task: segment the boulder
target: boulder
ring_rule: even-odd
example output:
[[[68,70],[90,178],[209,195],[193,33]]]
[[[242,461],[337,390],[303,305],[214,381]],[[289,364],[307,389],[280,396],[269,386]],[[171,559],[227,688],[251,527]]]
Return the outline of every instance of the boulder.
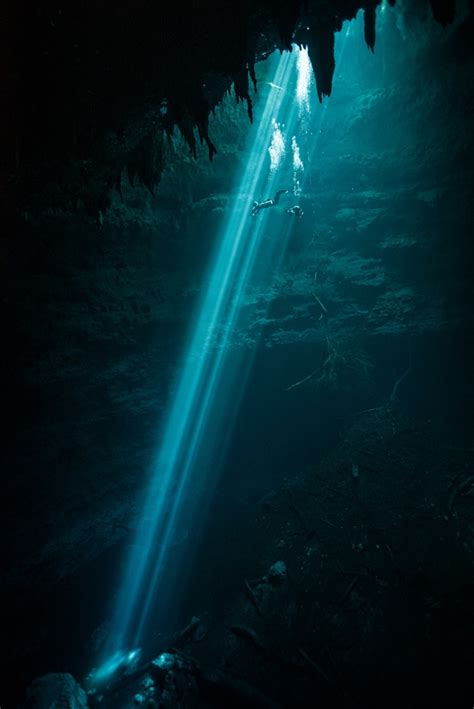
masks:
[[[67,673],[50,673],[34,680],[27,690],[26,695],[26,703],[23,709],[84,709],[88,707],[86,694],[79,684],[75,680],[71,674]]]

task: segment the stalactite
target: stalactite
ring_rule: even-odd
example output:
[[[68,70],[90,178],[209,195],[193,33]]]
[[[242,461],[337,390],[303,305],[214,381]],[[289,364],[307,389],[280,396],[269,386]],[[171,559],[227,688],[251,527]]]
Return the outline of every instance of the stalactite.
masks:
[[[249,68],[247,63],[238,70],[233,76],[235,94],[238,101],[246,101],[248,114],[250,121],[253,122],[253,107],[251,98],[249,92]]]
[[[153,195],[155,186],[159,183],[164,166],[163,152],[164,134],[164,130],[159,129],[145,135],[129,157],[126,167],[130,184],[133,186],[136,175],[141,182]],[[113,186],[116,188],[120,185],[120,176],[115,178]]]
[[[187,111],[184,111],[180,117],[177,121],[177,126],[190,149],[191,154],[195,158],[197,157],[196,146],[196,142],[194,134],[194,128],[193,121],[191,117]]]
[[[332,81],[335,68],[334,46],[335,42],[333,29],[328,26],[321,28],[317,26],[310,29],[308,41],[308,51],[315,76],[317,92],[320,103],[324,96],[331,96],[332,86]]]
[[[203,122],[198,122],[197,125],[198,132],[201,144],[205,142],[208,148],[208,152],[210,161],[212,161],[214,155],[217,154],[217,150],[215,146],[210,139],[208,132],[208,121],[206,116]]]
[[[253,84],[254,90],[256,93],[257,91],[257,81],[255,71],[255,63],[253,59],[249,64],[249,69],[248,67],[249,74]]]
[[[364,35],[366,43],[369,49],[374,52],[376,37],[376,6],[380,3],[376,2],[372,2],[366,5],[364,11]]]
[[[207,134],[206,134],[204,138],[206,143],[208,147],[209,154],[209,158],[212,162],[213,156],[217,154],[217,150],[215,146],[212,142]]]
[[[208,97],[203,90],[205,86],[201,80],[200,91],[195,93],[193,101],[191,102],[192,110],[191,116],[198,133],[201,145],[205,142],[208,148],[209,158],[212,162],[213,156],[217,153],[217,149],[210,139],[208,131],[209,116],[212,111],[214,113],[215,106],[211,103]],[[216,101],[216,96],[213,100]]]

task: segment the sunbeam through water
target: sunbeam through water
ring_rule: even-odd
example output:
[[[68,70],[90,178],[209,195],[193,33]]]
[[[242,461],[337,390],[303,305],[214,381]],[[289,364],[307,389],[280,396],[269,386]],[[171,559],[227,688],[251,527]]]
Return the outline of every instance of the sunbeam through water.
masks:
[[[242,314],[246,293],[250,285],[272,268],[277,272],[283,258],[292,228],[292,219],[270,239],[264,238],[273,209],[265,209],[257,216],[250,216],[255,197],[272,198],[279,190],[299,194],[300,189],[290,189],[295,170],[302,174],[302,164],[296,137],[301,116],[301,103],[293,100],[295,92],[300,99],[302,68],[309,66],[307,50],[296,48],[270,60],[275,68],[265,105],[250,134],[249,160],[236,186],[237,197],[230,213],[217,236],[215,253],[208,271],[208,284],[203,293],[182,365],[176,390],[160,438],[139,524],[114,604],[111,629],[101,663],[90,675],[90,682],[98,684],[126,667],[141,647],[152,652],[153,638],[148,628],[159,628],[179,601],[178,589],[185,587],[191,558],[196,548],[208,505],[215,487],[226,442],[252,360],[252,352],[237,362],[229,354],[236,324]],[[292,144],[292,154],[285,170],[284,151],[285,139]]]

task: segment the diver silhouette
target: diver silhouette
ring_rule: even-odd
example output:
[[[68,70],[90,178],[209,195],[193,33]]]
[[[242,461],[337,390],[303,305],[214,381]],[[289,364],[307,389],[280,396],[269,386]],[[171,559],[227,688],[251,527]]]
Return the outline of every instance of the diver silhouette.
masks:
[[[268,199],[262,202],[254,201],[251,212],[251,216],[255,216],[260,210],[272,207],[278,204],[280,199],[281,195],[289,192],[288,188],[277,191],[273,199]]]
[[[293,215],[297,218],[303,217],[304,213],[302,209],[299,205],[294,205],[294,206],[285,210],[287,214]]]

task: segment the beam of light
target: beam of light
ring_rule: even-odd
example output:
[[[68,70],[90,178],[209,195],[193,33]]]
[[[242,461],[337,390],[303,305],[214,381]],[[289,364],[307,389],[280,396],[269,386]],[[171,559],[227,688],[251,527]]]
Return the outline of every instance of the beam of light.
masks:
[[[218,445],[213,439],[214,431],[210,429],[210,423],[215,424],[220,410],[230,406],[230,401],[223,400],[223,392],[232,395],[227,385],[226,352],[237,321],[242,299],[260,251],[263,225],[269,216],[260,214],[256,220],[249,216],[254,196],[264,189],[271,191],[276,188],[274,170],[266,180],[265,164],[267,147],[271,142],[274,128],[272,120],[281,110],[286,91],[272,91],[269,95],[256,131],[248,162],[241,179],[239,192],[244,195],[243,199],[236,199],[219,237],[215,256],[209,271],[208,285],[203,295],[175,394],[161,438],[135,539],[116,601],[110,638],[105,651],[106,657],[120,657],[127,647],[135,647],[141,643],[153,604],[162,597],[163,601],[162,615],[167,615],[166,603],[173,589],[169,588],[176,572],[174,544],[182,528],[193,527],[193,520],[203,515],[202,496],[194,496],[197,474],[208,476],[208,484],[212,487],[212,476],[208,469]],[[287,86],[294,63],[294,55],[285,52],[279,60],[273,83],[277,86]]]
[[[285,140],[280,126],[274,118],[272,118],[273,133],[270,147],[268,149],[272,166],[270,168],[272,172],[276,172],[281,163],[285,153]]]
[[[105,663],[95,670],[96,679],[107,677],[125,664],[131,648],[141,645],[150,624],[159,624],[167,614],[178,585],[184,585],[190,565],[187,556],[192,551],[189,544],[180,546],[177,542],[183,533],[193,540],[197,538],[212,494],[205,497],[202,490],[214,490],[216,472],[210,470],[220,457],[215,453],[222,446],[224,425],[219,422],[220,414],[238,406],[235,382],[245,380],[245,369],[250,367],[251,355],[241,371],[233,371],[227,353],[240,316],[245,292],[253,278],[265,271],[267,258],[277,272],[283,259],[293,222],[289,219],[263,254],[263,231],[273,210],[266,210],[254,220],[249,215],[255,195],[269,197],[287,184],[277,184],[277,167],[282,168],[282,158],[276,166],[271,160],[268,172],[264,168],[277,125],[284,145],[282,128],[284,122],[286,135],[296,137],[296,123],[299,106],[287,90],[291,72],[305,50],[285,53],[279,60],[260,121],[255,123],[253,144],[247,152],[250,156],[240,181],[239,194],[223,226],[209,270],[207,287],[203,293],[175,392],[161,435],[134,543],[130,550],[123,579],[116,598],[109,641],[104,651]]]
[[[296,172],[300,170],[304,170],[304,165],[300,154],[300,150],[299,146],[297,142],[296,136],[292,136],[291,143],[292,152],[293,160],[293,170]]]
[[[111,678],[129,675],[136,669],[141,656],[141,650],[137,648],[129,651],[117,651],[97,668],[93,669],[86,677],[84,685],[87,690],[92,689],[97,689],[107,685]]]
[[[287,227],[285,237],[275,240],[272,247],[262,254],[261,240],[265,219],[252,223],[247,216],[250,208],[248,202],[244,213],[236,206],[227,221],[224,239],[229,238],[234,234],[245,246],[232,275],[232,292],[224,318],[217,322],[213,334],[215,351],[209,350],[209,369],[205,386],[198,403],[199,409],[194,424],[194,429],[186,461],[172,507],[165,534],[161,542],[161,548],[146,598],[141,609],[141,616],[134,639],[134,644],[139,642],[148,615],[159,577],[163,572],[167,553],[182,507],[181,499],[185,493],[195,466],[198,450],[209,431],[206,427],[216,401],[223,406],[222,388],[223,380],[229,377],[229,365],[226,361],[231,337],[235,330],[245,290],[252,276],[259,271],[259,259],[266,263],[270,257],[269,251],[278,250],[282,259],[289,234]],[[260,123],[260,127],[251,152],[257,159],[249,164],[241,181],[241,191],[246,192],[250,181],[250,193],[255,194],[258,184],[264,182],[269,195],[273,195],[277,188],[274,164],[270,165],[269,177],[265,180],[265,155],[261,143],[260,132],[268,134],[267,123],[267,110],[275,115],[284,108],[288,126],[294,127],[296,115],[294,108],[288,109],[283,97],[268,100]],[[295,59],[288,56],[282,69],[281,64],[276,73],[282,72],[281,84],[288,85]],[[272,141],[273,146],[277,127],[284,145],[284,138],[277,120],[273,117],[271,123],[273,128]],[[201,501],[199,515],[203,515],[205,511]],[[220,271],[220,267],[217,263],[213,272]],[[249,357],[246,367],[251,366]]]
[[[300,117],[310,113],[310,89],[312,73],[311,64],[307,50],[305,49],[298,53],[297,60],[297,78],[296,97],[299,109],[299,113]]]
[[[292,156],[293,170],[293,193],[297,195],[301,194],[301,186],[300,179],[302,174],[304,170],[304,166],[303,162],[301,158],[300,149],[295,135],[293,135],[291,141]]]

